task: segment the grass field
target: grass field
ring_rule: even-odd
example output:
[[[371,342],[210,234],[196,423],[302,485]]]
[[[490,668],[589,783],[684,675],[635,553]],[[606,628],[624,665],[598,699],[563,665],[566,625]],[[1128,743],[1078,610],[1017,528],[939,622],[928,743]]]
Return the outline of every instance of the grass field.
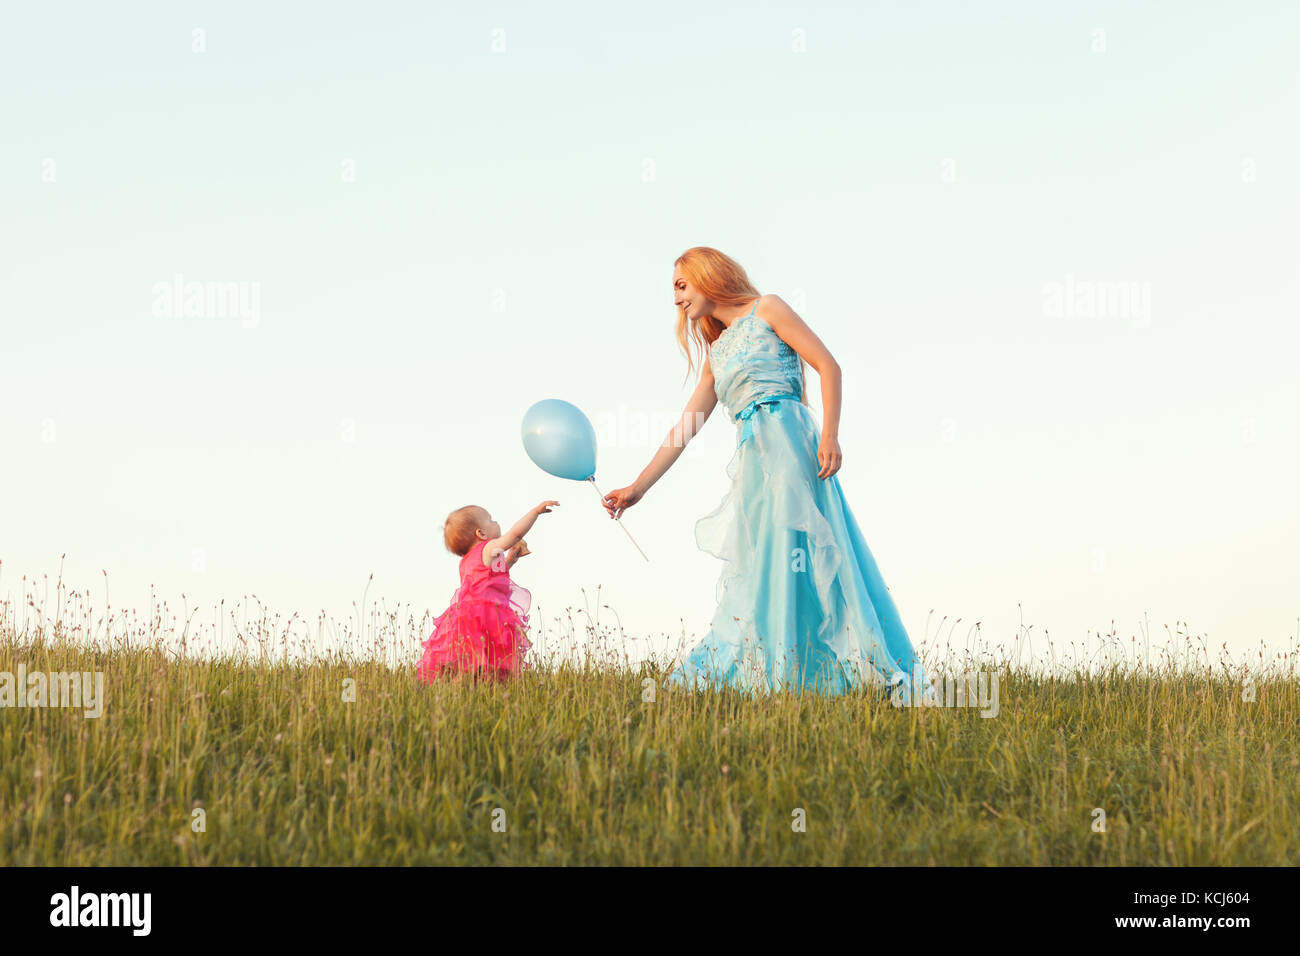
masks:
[[[69,708],[0,708],[0,863],[80,865],[517,864],[1051,864],[1294,865],[1300,861],[1300,685],[1292,665],[1256,681],[1253,702],[1227,668],[1120,665],[1043,674],[1004,661],[999,668],[999,713],[986,719],[974,708],[897,708],[883,698],[687,693],[659,686],[652,702],[642,699],[657,666],[594,665],[531,673],[505,685],[418,684],[407,667],[335,656],[310,662],[275,661],[263,652],[200,658],[166,647],[79,641],[13,623],[0,630],[0,672],[102,671],[106,703],[98,719]]]

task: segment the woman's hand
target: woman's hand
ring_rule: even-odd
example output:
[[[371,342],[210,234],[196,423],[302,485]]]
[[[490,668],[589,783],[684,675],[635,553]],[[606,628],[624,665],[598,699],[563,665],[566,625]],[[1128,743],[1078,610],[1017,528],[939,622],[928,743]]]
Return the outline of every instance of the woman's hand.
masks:
[[[634,484],[612,491],[604,496],[603,502],[611,518],[618,519],[626,509],[637,503],[642,498],[643,492]]]
[[[521,539],[515,547],[516,559],[527,555],[531,553],[527,545],[525,540]]]
[[[842,453],[837,438],[830,434],[823,434],[818,449],[817,455],[820,468],[818,477],[822,479],[828,478],[836,473],[840,469],[842,462]]]

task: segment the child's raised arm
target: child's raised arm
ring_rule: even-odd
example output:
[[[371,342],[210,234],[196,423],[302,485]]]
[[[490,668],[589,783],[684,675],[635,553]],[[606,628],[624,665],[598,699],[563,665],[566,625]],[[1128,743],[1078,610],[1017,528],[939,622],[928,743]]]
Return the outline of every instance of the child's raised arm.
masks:
[[[496,556],[502,552],[514,546],[532,527],[537,518],[542,514],[550,513],[552,506],[559,506],[559,501],[549,500],[541,503],[532,509],[513,526],[499,538],[489,540],[483,551],[483,561],[485,565],[490,565]]]

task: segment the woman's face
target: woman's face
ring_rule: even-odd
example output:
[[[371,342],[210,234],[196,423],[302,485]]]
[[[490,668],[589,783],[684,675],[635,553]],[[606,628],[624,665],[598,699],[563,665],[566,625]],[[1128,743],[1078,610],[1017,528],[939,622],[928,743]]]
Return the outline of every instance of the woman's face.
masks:
[[[714,304],[695,288],[678,266],[673,272],[674,305],[685,310],[685,316],[688,321],[693,321],[699,317],[711,314]]]

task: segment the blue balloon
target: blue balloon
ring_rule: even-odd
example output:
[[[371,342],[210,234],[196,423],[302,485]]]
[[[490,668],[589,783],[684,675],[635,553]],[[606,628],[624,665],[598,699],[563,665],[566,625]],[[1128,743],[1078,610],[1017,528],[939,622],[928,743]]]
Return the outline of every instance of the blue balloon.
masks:
[[[558,477],[584,481],[593,477],[596,465],[596,436],[594,428],[581,410],[571,403],[558,399],[548,399],[537,402],[528,409],[523,418],[522,435],[525,450],[532,461],[547,472]]]

